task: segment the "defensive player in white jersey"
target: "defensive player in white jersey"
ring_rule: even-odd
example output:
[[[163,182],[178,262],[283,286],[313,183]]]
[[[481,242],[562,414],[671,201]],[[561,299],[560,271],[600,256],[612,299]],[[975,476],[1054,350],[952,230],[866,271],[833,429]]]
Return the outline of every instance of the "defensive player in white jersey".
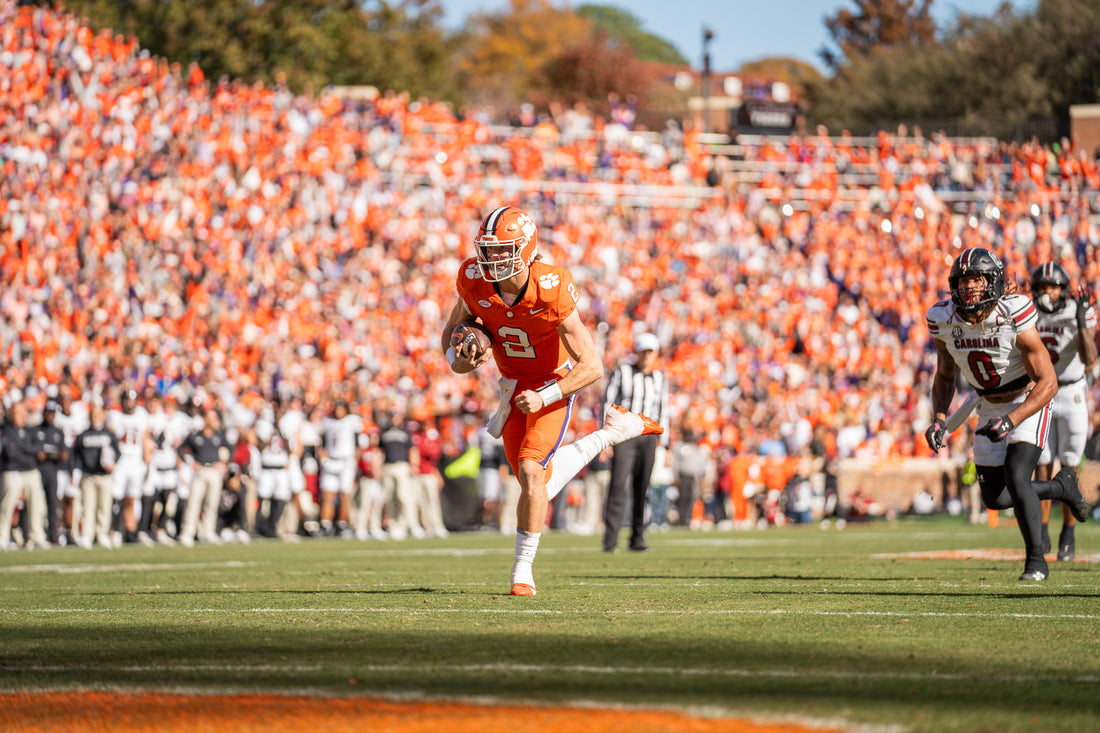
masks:
[[[137,542],[137,514],[135,507],[138,498],[143,496],[148,468],[153,453],[153,444],[149,429],[149,416],[146,410],[137,404],[138,392],[126,388],[121,397],[119,409],[110,410],[107,423],[108,429],[119,438],[120,454],[113,471],[113,495],[117,506],[121,502],[121,511],[116,516],[112,538],[115,545],[119,546],[123,540],[130,542]]]
[[[338,533],[347,539],[355,535],[349,524],[349,510],[356,486],[358,452],[365,444],[364,424],[360,415],[350,412],[347,402],[340,400],[335,402],[331,415],[322,418],[321,473],[319,486],[321,495],[320,524],[322,533],[328,536]]]
[[[1042,342],[1050,354],[1057,377],[1058,391],[1051,403],[1052,420],[1048,443],[1040,457],[1035,476],[1037,480],[1048,480],[1053,472],[1053,463],[1056,458],[1062,467],[1072,467],[1080,474],[1081,461],[1089,433],[1088,391],[1085,376],[1093,371],[1097,360],[1096,331],[1097,317],[1091,305],[1092,293],[1087,286],[1079,287],[1075,297],[1070,297],[1070,279],[1064,268],[1056,262],[1047,262],[1036,267],[1031,274],[1032,297],[1039,312],[1037,326]],[[1075,518],[1063,504],[1062,511],[1063,522],[1058,542],[1058,561],[1069,561],[1075,558]],[[1044,553],[1050,550],[1049,523],[1051,501],[1043,501],[1042,536]]]
[[[988,508],[1001,510],[1013,507],[1024,542],[1026,558],[1022,581],[1044,581],[1049,573],[1041,543],[1041,499],[1056,499],[1065,502],[1080,522],[1086,519],[1089,507],[1078,490],[1075,470],[1064,468],[1050,481],[1031,481],[1049,430],[1050,401],[1058,389],[1052,361],[1036,329],[1037,311],[1030,299],[1020,294],[1006,294],[1005,266],[995,254],[983,248],[970,248],[955,257],[949,276],[951,298],[937,303],[927,311],[927,324],[937,350],[937,365],[931,388],[933,421],[924,434],[933,452],[945,447],[947,413],[956,391],[956,378],[961,375],[978,393],[978,424],[973,447],[982,497]]]

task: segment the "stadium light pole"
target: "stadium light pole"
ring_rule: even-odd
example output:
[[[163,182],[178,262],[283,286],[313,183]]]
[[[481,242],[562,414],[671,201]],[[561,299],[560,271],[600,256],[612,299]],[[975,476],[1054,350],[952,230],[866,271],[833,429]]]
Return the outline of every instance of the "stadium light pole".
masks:
[[[711,69],[709,46],[714,37],[714,33],[711,28],[703,25],[702,32],[702,44],[703,52],[702,75],[702,101],[703,133],[709,133],[709,92]]]

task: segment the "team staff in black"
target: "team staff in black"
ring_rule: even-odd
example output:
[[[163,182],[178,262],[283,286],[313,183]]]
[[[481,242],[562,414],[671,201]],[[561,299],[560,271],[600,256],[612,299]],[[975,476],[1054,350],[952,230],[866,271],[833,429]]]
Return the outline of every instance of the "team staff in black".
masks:
[[[22,497],[28,518],[28,537],[24,537],[24,543],[29,547],[49,548],[44,531],[44,498],[41,477],[38,471],[38,455],[42,448],[36,430],[26,426],[28,407],[20,394],[12,403],[7,413],[7,419],[0,430],[0,443],[2,447],[3,485],[3,497],[0,501],[0,550],[7,549],[10,544],[12,521],[17,502]]]
[[[74,474],[80,473],[81,509],[82,518],[74,519],[73,528],[77,545],[90,550],[94,540],[104,547],[114,547],[110,535],[113,501],[113,482],[112,471],[121,450],[117,436],[106,427],[106,412],[102,404],[93,404],[89,412],[90,427],[78,435],[73,445],[74,465]]]
[[[631,533],[629,549],[633,551],[645,551],[649,549],[645,541],[645,517],[646,499],[658,444],[668,447],[669,436],[668,413],[668,387],[663,373],[656,368],[660,345],[655,334],[644,332],[637,335],[634,341],[634,362],[620,365],[611,375],[604,400],[604,415],[615,403],[624,406],[631,412],[644,415],[658,422],[665,429],[660,435],[643,435],[623,442],[613,447],[607,493],[603,514],[604,525],[603,548],[604,552],[616,552],[619,532],[623,522],[628,494],[631,498]]]
[[[37,439],[41,445],[41,449],[37,456],[37,467],[40,474],[46,505],[46,538],[52,546],[59,543],[58,507],[59,471],[68,467],[69,457],[69,449],[63,431],[53,422],[60,406],[51,399],[46,404],[43,411],[42,421],[36,429]]]
[[[394,412],[389,418],[381,434],[379,444],[383,455],[382,478],[385,505],[389,515],[388,535],[394,539],[403,539],[411,533],[413,527],[420,527],[418,518],[414,515],[416,508],[411,466],[419,462],[419,453],[403,420]]]
[[[232,447],[223,430],[220,412],[214,409],[208,409],[204,412],[202,429],[188,435],[177,451],[182,460],[195,464],[189,500],[183,520],[178,542],[186,546],[194,545],[197,530],[200,542],[219,543],[216,531],[222,488],[227,476],[228,463],[232,453]]]

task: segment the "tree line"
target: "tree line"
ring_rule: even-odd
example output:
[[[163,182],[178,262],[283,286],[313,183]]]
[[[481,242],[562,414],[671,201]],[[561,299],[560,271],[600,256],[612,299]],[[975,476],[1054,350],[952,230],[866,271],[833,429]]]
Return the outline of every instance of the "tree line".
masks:
[[[636,99],[639,109],[672,109],[680,98],[670,81],[676,70],[689,66],[680,50],[644,28],[629,11],[612,5],[581,4],[575,7],[551,0],[513,0],[503,10],[474,14],[462,28],[447,28],[441,0],[64,0],[64,8],[85,17],[91,26],[137,37],[142,47],[173,62],[198,64],[209,79],[228,77],[245,81],[283,82],[296,92],[316,92],[330,85],[365,85],[453,103],[459,111],[472,105],[491,106],[501,114],[525,101],[545,110],[552,104],[584,103],[606,114],[609,93]],[[834,46],[816,51],[824,65],[824,74],[808,63],[784,58],[756,59],[739,70],[798,85],[805,91],[808,123],[862,132],[887,120],[954,120],[978,133],[995,125],[1033,119],[1068,118],[1069,105],[1100,102],[1100,4],[1093,0],[1038,0],[1025,12],[1004,3],[989,18],[959,14],[946,27],[938,27],[930,12],[934,0],[846,0],[824,20]]]

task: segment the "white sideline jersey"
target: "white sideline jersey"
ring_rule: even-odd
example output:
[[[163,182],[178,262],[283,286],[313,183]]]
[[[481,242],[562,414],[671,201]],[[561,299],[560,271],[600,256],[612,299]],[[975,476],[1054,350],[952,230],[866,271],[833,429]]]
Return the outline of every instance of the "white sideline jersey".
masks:
[[[1059,388],[1051,402],[1052,418],[1048,439],[1037,465],[1051,465],[1057,457],[1062,466],[1078,467],[1086,445],[1089,431],[1088,388],[1084,382],[1085,370],[1078,348],[1079,332],[1077,321],[1078,302],[1070,297],[1056,313],[1046,313],[1039,309],[1037,327],[1041,338],[1051,357],[1058,378]],[[1086,326],[1095,328],[1097,321],[1095,310],[1090,306],[1085,313]]]
[[[1027,296],[1020,294],[1003,295],[986,319],[978,323],[971,323],[958,314],[951,299],[938,302],[927,311],[926,320],[931,336],[942,342],[959,367],[965,380],[981,394],[1011,390],[1013,383],[1019,382],[1018,387],[1024,387],[1029,379],[1024,362],[1016,343],[1019,334],[1036,327],[1038,310]]]
[[[339,419],[327,417],[322,420],[323,440],[323,445],[327,455],[331,458],[340,460],[354,458],[360,445],[360,436],[363,432],[364,426],[362,419],[358,414],[348,414]]]
[[[257,420],[255,427],[257,438],[260,442],[261,446],[259,454],[262,469],[284,469],[290,466],[290,447],[288,442],[281,432],[269,421],[265,419]]]
[[[142,407],[136,407],[132,413],[125,413],[120,410],[112,410],[107,417],[108,428],[118,437],[120,449],[120,458],[136,458],[144,460],[144,440],[150,428],[150,417],[147,411]]]
[[[300,451],[302,447],[302,442],[300,438],[300,433],[302,426],[306,420],[306,416],[302,411],[288,409],[279,419],[277,423],[279,430],[288,442],[288,448],[292,453],[296,453]]]
[[[1038,310],[1038,321],[1037,328],[1044,345],[1050,354],[1060,384],[1069,384],[1083,379],[1085,375],[1085,368],[1079,354],[1078,339],[1077,310],[1080,306],[1076,300],[1071,298],[1066,300],[1064,307],[1053,313],[1048,313]],[[1091,306],[1086,309],[1085,318],[1086,326],[1095,328],[1097,324],[1097,315]]]
[[[149,428],[154,441],[153,466],[159,470],[175,470],[178,464],[178,448],[192,431],[190,417],[180,410],[170,412],[164,411],[150,414]]]
[[[70,405],[70,413],[66,414],[59,410],[55,413],[54,425],[62,431],[67,447],[71,450],[75,443],[76,437],[90,427],[89,411],[86,404],[81,401],[73,401]]]

